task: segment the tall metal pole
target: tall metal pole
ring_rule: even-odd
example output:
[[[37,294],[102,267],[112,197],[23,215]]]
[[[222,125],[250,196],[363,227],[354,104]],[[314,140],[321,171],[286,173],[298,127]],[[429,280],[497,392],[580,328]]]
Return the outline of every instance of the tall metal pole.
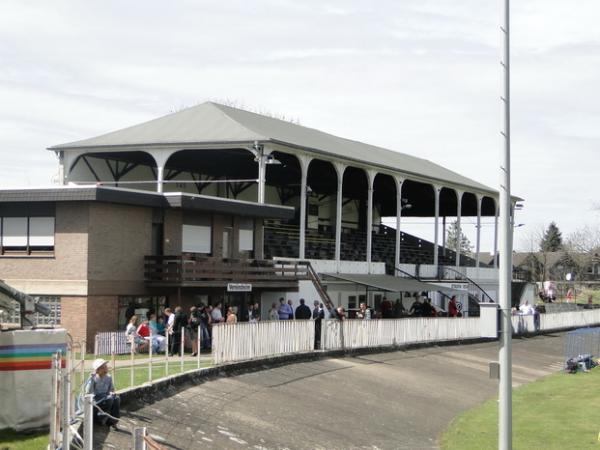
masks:
[[[501,314],[501,334],[499,354],[500,370],[499,395],[499,430],[498,449],[503,450],[512,450],[512,381],[511,342],[512,336],[511,313],[512,250],[511,205],[510,172],[510,33],[509,22],[510,0],[502,0],[501,10],[502,14],[501,30],[503,38],[502,66],[503,74],[503,93],[502,97],[503,109],[503,128],[501,133],[503,142],[500,172],[500,257],[499,280],[499,298]]]

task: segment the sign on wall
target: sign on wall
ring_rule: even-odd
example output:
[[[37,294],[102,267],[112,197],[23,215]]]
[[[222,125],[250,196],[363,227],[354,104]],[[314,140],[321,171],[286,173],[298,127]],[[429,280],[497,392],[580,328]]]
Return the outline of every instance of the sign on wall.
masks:
[[[252,290],[252,284],[248,283],[228,283],[227,286],[227,292],[251,292]]]

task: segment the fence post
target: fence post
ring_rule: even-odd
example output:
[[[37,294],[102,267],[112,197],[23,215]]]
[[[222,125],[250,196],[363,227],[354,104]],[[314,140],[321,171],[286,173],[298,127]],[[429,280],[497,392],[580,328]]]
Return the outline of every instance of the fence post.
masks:
[[[133,450],[147,450],[147,446],[144,437],[147,436],[147,427],[140,427],[134,428],[133,437]]]
[[[134,367],[135,363],[134,352],[134,342],[132,341],[130,348],[130,387],[134,387]]]
[[[168,373],[169,365],[169,355],[170,347],[169,336],[169,332],[167,328],[165,335],[166,340],[165,351],[166,358],[165,363],[165,377]]]
[[[150,383],[152,380],[152,367],[153,347],[154,339],[152,327],[149,327],[150,329],[149,353],[148,370],[148,379]]]
[[[84,396],[84,441],[83,450],[93,450],[93,418],[94,398],[94,394],[89,394]]]
[[[84,382],[85,378],[85,364],[86,348],[87,344],[86,340],[83,340],[80,355],[81,360],[80,377],[79,383],[80,385]]]
[[[116,338],[116,333],[112,332],[110,335],[111,358],[111,362],[112,368],[111,366],[112,376],[113,380],[116,380],[116,366],[115,362]]]
[[[69,370],[70,369],[66,368],[62,377],[62,404],[61,415],[62,437],[62,441],[61,450],[70,450],[70,404],[70,379]]]
[[[180,372],[184,372],[184,355],[185,335],[185,327],[181,327],[181,333],[180,354]]]
[[[197,334],[197,368],[200,369],[200,363],[201,343],[201,325],[198,325]]]
[[[59,411],[59,393],[60,379],[59,375],[60,359],[60,352],[58,352],[53,355],[52,364],[52,386],[50,427],[50,445],[53,450],[58,447],[57,432],[58,427],[57,420],[59,416],[58,409]]]

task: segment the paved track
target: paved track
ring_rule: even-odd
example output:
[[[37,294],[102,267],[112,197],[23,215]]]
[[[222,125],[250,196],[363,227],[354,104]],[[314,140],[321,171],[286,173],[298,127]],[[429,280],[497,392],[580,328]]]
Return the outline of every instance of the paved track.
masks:
[[[213,380],[183,390],[170,397],[125,414],[126,418],[149,428],[150,433],[170,444],[168,448],[187,449],[215,448],[220,449],[345,449],[352,448],[375,449],[422,449],[437,448],[438,435],[456,415],[497,394],[497,381],[488,379],[488,362],[497,359],[498,343],[484,343],[470,345],[428,348],[355,357],[322,359],[318,361],[297,363],[262,371]],[[513,340],[513,386],[532,381],[561,369],[564,333]],[[130,449],[131,437],[127,432],[106,432],[100,429],[96,437],[96,448]]]

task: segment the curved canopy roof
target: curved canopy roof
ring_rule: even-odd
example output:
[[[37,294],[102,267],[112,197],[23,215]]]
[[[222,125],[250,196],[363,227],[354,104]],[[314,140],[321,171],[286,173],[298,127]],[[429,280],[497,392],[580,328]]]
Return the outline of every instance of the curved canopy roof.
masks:
[[[270,142],[301,149],[308,152],[379,167],[405,174],[465,187],[481,192],[497,194],[497,191],[478,182],[424,159],[387,149],[335,136],[324,132],[285,121],[211,102],[207,102],[153,120],[92,138],[50,147],[49,150],[92,150],[109,149],[117,152],[120,147],[129,151],[134,147],[148,150],[152,147],[167,145],[171,146],[201,144],[250,144],[256,141],[264,143]]]

